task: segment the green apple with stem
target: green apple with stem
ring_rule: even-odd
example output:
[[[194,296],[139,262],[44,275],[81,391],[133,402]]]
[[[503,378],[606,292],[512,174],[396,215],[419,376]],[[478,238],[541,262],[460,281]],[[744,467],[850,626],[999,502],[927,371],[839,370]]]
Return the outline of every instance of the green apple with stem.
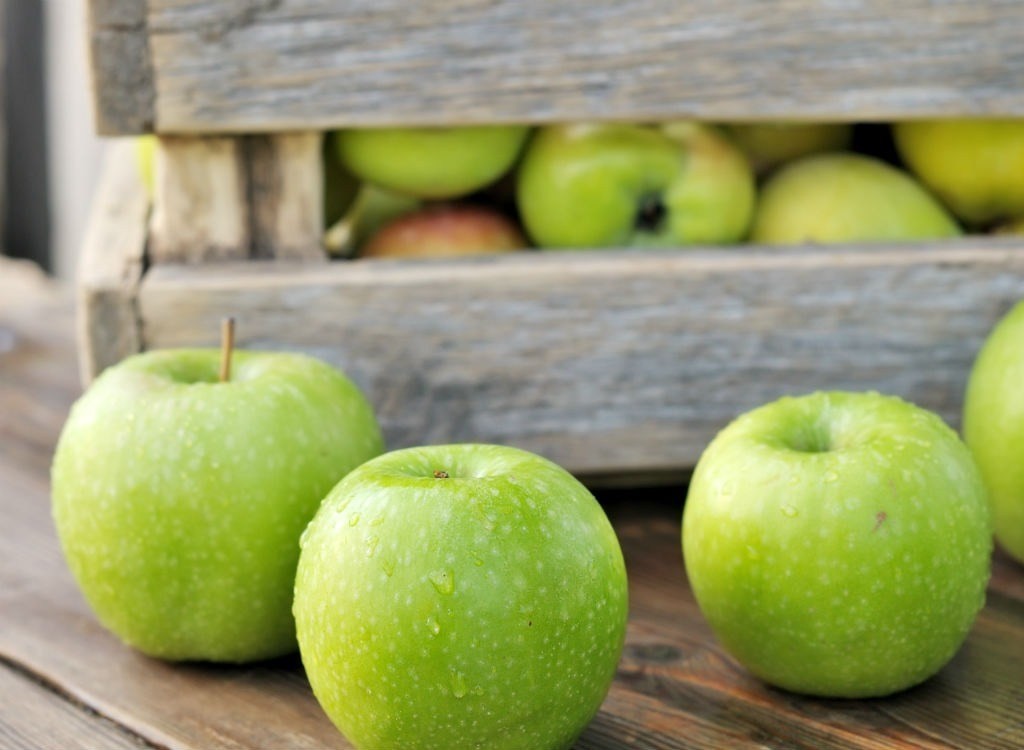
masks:
[[[332,486],[351,469],[384,450],[373,409],[352,381],[327,363],[301,354],[232,350],[229,343],[223,349],[158,349],[130,357],[104,371],[73,406],[61,433],[52,465],[52,511],[69,569],[101,623],[125,642],[148,655],[166,659],[244,662],[283,655],[298,648],[291,606],[300,535]]]
[[[749,164],[737,147],[713,127],[695,122],[671,122],[654,126],[618,123],[574,123],[548,126],[539,130],[529,143],[518,171],[517,204],[528,235],[538,247],[573,249],[599,247],[670,246],[735,243],[745,237],[755,202],[755,180]]]
[[[854,153],[835,153],[808,156],[788,164],[772,175],[762,188],[750,235],[751,242],[766,244],[834,243],[860,241],[896,241],[920,239],[938,239],[958,236],[962,233],[955,220],[936,198],[907,173],[876,158]]]
[[[1024,380],[1024,302],[1018,302],[1003,316],[989,333],[974,362],[969,375],[963,406],[963,435],[979,466],[989,491],[993,510],[995,535],[1001,546],[1015,558],[1024,564],[1024,390],[1020,387]]]
[[[584,486],[559,466],[530,452],[499,445],[458,444],[401,449],[369,461],[349,474],[331,491],[304,535],[295,587],[294,607],[302,659],[314,693],[327,714],[357,748],[447,749],[476,748],[569,748],[598,710],[612,682],[623,645],[628,608],[626,574],[618,539],[601,506]]]
[[[724,647],[759,679],[787,690],[819,696],[852,698],[888,695],[919,683],[938,672],[959,649],[984,602],[992,545],[991,519],[983,480],[967,447],[937,415],[897,398],[874,393],[821,392],[799,397],[786,397],[752,410],[734,420],[714,438],[698,461],[684,506],[682,540],[685,565],[698,605]]]
[[[854,128],[850,123],[830,122],[764,121],[728,123],[723,128],[747,156],[756,172],[760,174],[766,173],[783,164],[811,154],[846,150],[851,144]]]
[[[339,131],[336,138],[336,147],[342,163],[359,178],[390,190],[424,199],[445,199],[461,197],[493,183],[512,168],[530,131],[529,127],[517,125],[494,125],[496,126],[356,128]]]
[[[1024,216],[1024,119],[976,119],[913,120],[894,124],[893,134],[900,155],[912,171],[965,223],[972,226],[987,226],[993,223]]]

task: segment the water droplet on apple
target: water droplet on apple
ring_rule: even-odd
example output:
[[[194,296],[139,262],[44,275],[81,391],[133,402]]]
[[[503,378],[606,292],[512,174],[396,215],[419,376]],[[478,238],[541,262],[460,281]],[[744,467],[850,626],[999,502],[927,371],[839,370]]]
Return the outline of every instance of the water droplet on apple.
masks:
[[[475,566],[480,567],[484,565],[484,561],[480,558],[475,556],[473,558],[473,562]]]
[[[796,517],[799,513],[796,507],[788,504],[784,504],[781,506],[781,510],[784,515],[791,518]]]
[[[377,516],[370,521],[370,526],[380,526],[384,521],[384,516]]]
[[[441,627],[439,622],[432,616],[427,619],[426,624],[431,637],[437,637],[441,631]]]
[[[395,560],[388,558],[383,558],[380,563],[383,571],[388,578],[392,577],[395,569]]]
[[[833,470],[829,470],[824,474],[823,478],[825,482],[830,483],[837,481],[840,478],[837,472]]]
[[[454,589],[454,576],[452,572],[447,570],[433,571],[428,577],[437,592],[444,595],[449,595],[453,593]]]
[[[720,490],[720,494],[724,497],[731,497],[735,492],[735,484],[732,480],[728,480],[723,483]]]
[[[350,526],[354,527],[359,523],[361,516],[359,512],[355,510],[350,516],[348,522]]]
[[[795,474],[792,474],[789,479],[788,484],[794,486],[800,483],[801,479],[799,475]]]
[[[366,541],[366,553],[368,557],[372,557],[374,555],[379,544],[379,537],[374,535],[367,538]]]
[[[459,671],[453,671],[451,675],[451,684],[452,694],[457,698],[463,698],[467,693],[467,688],[464,676]]]

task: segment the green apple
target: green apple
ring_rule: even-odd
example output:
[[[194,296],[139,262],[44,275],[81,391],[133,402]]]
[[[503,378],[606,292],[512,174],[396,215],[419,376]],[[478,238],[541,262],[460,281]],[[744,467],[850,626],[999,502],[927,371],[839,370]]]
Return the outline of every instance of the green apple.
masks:
[[[539,130],[528,145],[518,172],[517,201],[524,227],[535,244],[543,248],[573,248],[720,244],[737,242],[744,237],[752,215],[755,196],[754,176],[748,162],[735,145],[713,127],[692,122],[672,122],[657,126],[611,123],[578,123],[548,126]]]
[[[989,334],[978,354],[969,375],[963,409],[963,435],[979,466],[989,491],[993,510],[995,535],[1002,547],[1018,560],[1024,563],[1024,388],[1024,302],[1020,302],[1007,312]]]
[[[464,203],[446,203],[429,205],[396,218],[379,229],[359,250],[360,257],[374,258],[393,257],[463,257],[477,255],[503,253],[524,249],[528,244],[517,224],[502,212],[486,206]]]
[[[364,182],[359,185],[355,196],[342,217],[328,228],[324,236],[324,245],[330,255],[336,257],[350,257],[356,254],[361,247],[384,226],[397,218],[420,209],[425,204],[420,199]]]
[[[342,220],[358,195],[360,184],[358,179],[343,166],[338,156],[336,141],[338,135],[336,131],[324,134],[322,156],[324,176],[323,189],[323,203],[325,227],[329,227]]]
[[[786,165],[770,177],[762,189],[750,235],[751,242],[765,244],[836,243],[859,241],[889,241],[948,238],[962,234],[956,222],[939,202],[908,174],[878,159],[854,153],[837,153],[808,156]]]
[[[1024,216],[1024,119],[949,119],[899,122],[894,125],[894,138],[901,156],[910,168],[962,221],[973,226],[986,225],[1002,220]]]
[[[157,143],[157,136],[148,134],[147,135],[137,136],[134,141],[134,153],[139,177],[148,194],[152,197],[155,189],[155,167]]]
[[[299,537],[328,491],[347,471],[384,450],[372,408],[351,380],[326,363],[300,354],[237,351],[232,358],[234,373],[225,383],[218,380],[219,352],[212,350],[156,350],[128,358],[104,371],[73,406],[61,434],[52,466],[53,515],[68,566],[101,623],[123,640],[146,654],[166,659],[241,662],[283,655],[297,648],[291,604]]]
[[[845,123],[775,121],[731,123],[723,128],[747,156],[757,173],[766,173],[783,164],[811,154],[846,150],[852,142],[853,125]]]
[[[698,461],[684,507],[682,537],[685,564],[697,603],[722,644],[742,664],[765,682],[798,693],[836,697],[882,696],[913,686],[939,671],[959,649],[984,602],[992,545],[991,520],[983,480],[966,446],[938,416],[895,397],[871,393],[821,392],[799,397],[787,397],[752,410],[734,420],[715,437]]]
[[[615,532],[595,498],[565,470],[535,454],[504,446],[462,444],[403,449],[375,458],[352,472],[331,491],[304,536],[296,581],[294,607],[302,659],[314,693],[328,715],[356,748],[457,749],[465,748],[568,748],[596,713],[611,684],[623,646],[628,607],[625,566]]]
[[[502,125],[496,126],[454,127],[370,128],[342,130],[337,135],[337,149],[343,164],[358,177],[388,189],[425,199],[444,199],[464,196],[494,182],[512,168],[529,133],[528,126]]]

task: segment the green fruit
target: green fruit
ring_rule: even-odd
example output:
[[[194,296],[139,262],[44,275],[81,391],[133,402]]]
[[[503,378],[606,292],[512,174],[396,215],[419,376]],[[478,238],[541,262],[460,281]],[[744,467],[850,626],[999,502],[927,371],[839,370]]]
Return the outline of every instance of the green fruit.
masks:
[[[698,605],[725,648],[757,677],[781,688],[806,694],[848,698],[886,695],[922,682],[943,667],[960,647],[983,603],[990,569],[991,521],[984,484],[968,449],[938,416],[898,399],[873,393],[828,392],[778,400],[740,416],[717,435],[698,461],[684,508],[682,538],[685,565]]]
[[[1024,119],[960,119],[911,121],[894,124],[894,137],[901,156],[913,172],[963,221],[972,225],[984,225],[1003,220],[1024,216]]]
[[[765,122],[733,123],[724,127],[727,133],[747,156],[757,173],[765,173],[783,164],[811,154],[845,150],[851,145],[853,126],[846,123],[786,122]]]
[[[516,448],[482,445],[453,445],[399,450],[369,462],[349,474],[328,496],[304,537],[295,588],[295,612],[302,660],[316,696],[330,718],[357,748],[458,749],[465,748],[569,748],[597,711],[612,682],[623,644],[627,615],[626,572],[617,539],[600,505],[575,478],[551,462]]]
[[[974,363],[967,384],[963,415],[963,435],[979,466],[989,491],[994,515],[995,536],[1002,546],[1015,558],[1024,563],[1024,388],[1024,303],[1018,303],[1000,321],[989,334]]]
[[[937,201],[909,175],[877,159],[852,153],[807,156],[782,168],[770,178],[762,190],[751,232],[751,242],[765,244],[831,243],[861,241],[892,241],[954,237],[961,233],[955,221]]]
[[[157,137],[153,135],[143,135],[136,138],[134,142],[134,150],[139,177],[144,187],[151,198],[153,197],[155,188],[155,166],[157,142]]]
[[[298,354],[235,352],[232,380],[218,383],[218,350],[162,350],[133,356],[104,371],[72,408],[58,443],[52,469],[53,515],[68,565],[99,620],[128,644],[149,655],[174,660],[251,661],[285,654],[297,648],[291,605],[299,537],[329,489],[352,468],[383,451],[382,440],[371,408],[352,382],[326,363]]]
[[[528,126],[503,126],[352,129],[339,131],[336,142],[342,163],[359,178],[384,188],[424,199],[443,199],[460,197],[491,184],[512,168],[529,132]]]
[[[749,165],[738,149],[714,128],[690,122],[672,122],[658,127],[609,123],[584,123],[550,126],[540,130],[528,146],[518,173],[517,202],[527,234],[541,248],[572,248],[691,245],[734,243],[744,237],[752,214],[755,195],[754,178]]]

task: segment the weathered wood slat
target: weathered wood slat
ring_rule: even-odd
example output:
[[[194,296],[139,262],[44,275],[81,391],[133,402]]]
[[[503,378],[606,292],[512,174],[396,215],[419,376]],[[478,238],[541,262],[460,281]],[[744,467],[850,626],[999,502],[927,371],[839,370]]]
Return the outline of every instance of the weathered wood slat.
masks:
[[[144,348],[216,344],[219,319],[228,314],[237,317],[239,346],[304,350],[339,365],[361,384],[376,407],[391,445],[478,440],[516,444],[543,453],[580,474],[672,470],[693,465],[712,435],[736,414],[782,395],[822,389],[874,389],[903,396],[958,424],[964,381],[980,343],[1000,314],[1024,293],[1024,255],[1018,242],[974,239],[940,245],[634,252],[537,253],[453,262],[396,263],[359,261],[317,265],[226,264],[198,269],[179,266],[153,267],[138,292]]]
[[[252,236],[252,256],[259,259],[328,260],[323,245],[324,220],[323,209],[324,172],[323,167],[323,133],[305,131],[246,137],[245,143],[250,221]]]
[[[141,750],[145,746],[140,740],[112,722],[75,706],[31,679],[0,664],[0,705],[17,707],[17,711],[11,711],[0,724],[0,746],[8,750],[38,750],[52,748],[103,748],[107,750]]]
[[[147,239],[147,220],[150,202],[137,167],[132,144],[125,142],[113,145],[96,191],[86,235],[84,239],[78,267],[79,305],[77,318],[80,373],[84,383],[108,364],[140,349],[139,324],[136,310],[137,286],[141,278]]]
[[[123,16],[98,11],[114,0],[92,0],[98,123],[104,133],[127,133],[154,127],[159,132],[241,132],[418,123],[535,122],[578,119],[755,118],[880,120],[959,114],[1024,115],[1024,6],[1012,0],[912,0],[900,3],[872,0],[826,3],[798,0],[771,3],[656,0],[617,1],[469,0],[457,3],[357,0],[341,3],[325,0],[117,0],[133,9]],[[136,19],[143,3],[148,11],[143,22]]]
[[[250,257],[252,234],[249,211],[248,173],[244,138],[236,136],[180,137],[159,137],[156,148],[155,184],[148,256],[152,263],[198,263]]]

